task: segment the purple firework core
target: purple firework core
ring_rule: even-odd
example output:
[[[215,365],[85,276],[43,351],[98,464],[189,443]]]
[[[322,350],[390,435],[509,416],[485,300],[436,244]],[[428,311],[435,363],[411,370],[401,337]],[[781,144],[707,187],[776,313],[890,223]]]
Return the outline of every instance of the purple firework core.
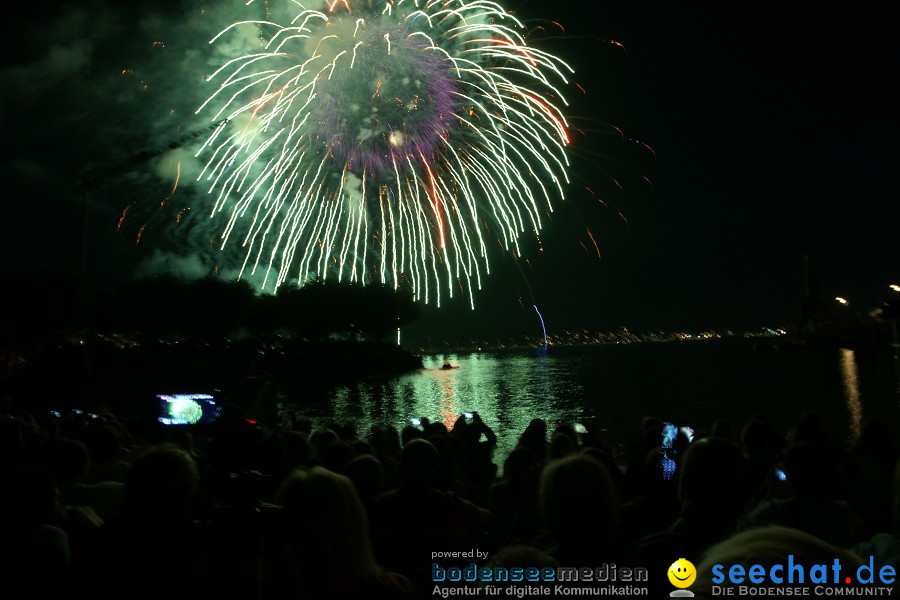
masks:
[[[402,30],[380,30],[357,48],[353,69],[346,67],[323,74],[317,85],[316,103],[311,115],[318,137],[336,160],[344,163],[350,172],[377,175],[393,175],[395,161],[399,168],[409,158],[416,163],[435,154],[446,143],[458,98],[458,87],[451,77],[450,65],[445,57],[417,40],[410,40]],[[386,33],[392,41],[389,55],[384,37]]]

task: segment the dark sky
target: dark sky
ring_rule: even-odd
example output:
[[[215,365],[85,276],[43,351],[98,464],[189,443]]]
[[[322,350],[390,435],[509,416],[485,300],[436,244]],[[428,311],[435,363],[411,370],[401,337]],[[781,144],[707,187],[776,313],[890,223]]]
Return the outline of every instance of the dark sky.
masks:
[[[447,302],[440,310],[430,307],[411,333],[422,336],[538,333],[533,304],[538,304],[552,332],[566,329],[751,327],[787,324],[797,318],[803,291],[803,254],[809,252],[823,295],[848,297],[859,311],[876,305],[891,283],[900,281],[896,177],[900,169],[897,77],[900,72],[900,20],[893,2],[865,2],[817,5],[704,3],[692,6],[628,1],[508,3],[531,28],[534,43],[565,58],[576,70],[575,80],[587,91],[569,90],[574,185],[542,233],[542,252],[532,242],[520,261],[496,252],[473,313],[464,302]],[[197,106],[199,77],[187,70],[204,46],[219,2],[149,2],[103,2],[19,4],[12,7],[14,28],[0,64],[4,207],[0,233],[5,267],[78,268],[84,174],[88,180],[89,217],[88,277],[103,285],[166,265],[174,247],[184,257],[207,240],[172,238],[165,225],[194,203],[185,191],[168,196],[173,180],[160,161],[172,143],[190,145],[193,123],[182,108]],[[209,266],[186,258],[179,264],[183,272],[203,273]],[[130,214],[118,231],[119,216],[131,204]]]

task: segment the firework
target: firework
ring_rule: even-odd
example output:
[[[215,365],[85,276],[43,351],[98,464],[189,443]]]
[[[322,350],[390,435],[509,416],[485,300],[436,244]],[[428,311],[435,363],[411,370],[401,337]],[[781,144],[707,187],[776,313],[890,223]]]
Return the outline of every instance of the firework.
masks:
[[[220,244],[240,244],[245,252],[240,276],[260,275],[263,289],[275,289],[289,279],[301,284],[315,277],[411,287],[415,299],[440,304],[442,295],[464,290],[474,308],[474,290],[489,271],[488,250],[496,242],[505,250],[520,254],[519,238],[526,233],[537,235],[553,201],[563,197],[567,176],[565,100],[561,93],[571,69],[557,57],[527,45],[522,23],[495,2],[451,0],[331,0],[316,9],[292,3],[296,10],[280,19],[267,13],[265,20],[240,21],[225,28],[209,43],[244,48],[207,79],[218,86],[201,108],[218,125],[197,153],[206,163],[200,177],[215,200],[211,215],[225,220]]]

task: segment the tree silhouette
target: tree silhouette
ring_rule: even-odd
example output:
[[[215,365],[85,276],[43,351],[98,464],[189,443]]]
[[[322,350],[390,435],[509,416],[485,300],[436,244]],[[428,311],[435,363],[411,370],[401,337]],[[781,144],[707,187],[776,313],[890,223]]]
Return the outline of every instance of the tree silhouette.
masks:
[[[297,335],[313,339],[320,339],[331,336],[353,339],[365,338],[380,341],[389,333],[417,319],[421,314],[419,307],[414,303],[412,296],[380,284],[364,286],[328,281],[313,281],[301,287],[284,286],[278,292],[275,312],[281,320],[282,325]]]
[[[82,291],[78,280],[67,272],[47,271],[8,271],[0,273],[3,283],[3,290],[0,294],[0,310],[2,314],[0,321],[0,341],[17,345],[38,343],[67,334],[77,327],[78,318],[83,305]]]
[[[360,286],[332,281],[313,281],[302,287],[282,285],[277,295],[259,294],[246,282],[209,278],[191,281],[169,275],[129,281],[112,290],[85,287],[74,277],[60,273],[13,272],[2,275],[8,290],[1,296],[4,317],[0,326],[0,339],[16,343],[53,337],[85,330],[150,338],[180,337],[200,341],[214,341],[237,335],[268,336],[279,333],[298,339],[317,340],[329,339],[379,341],[420,316],[420,310],[410,294],[381,285]]]

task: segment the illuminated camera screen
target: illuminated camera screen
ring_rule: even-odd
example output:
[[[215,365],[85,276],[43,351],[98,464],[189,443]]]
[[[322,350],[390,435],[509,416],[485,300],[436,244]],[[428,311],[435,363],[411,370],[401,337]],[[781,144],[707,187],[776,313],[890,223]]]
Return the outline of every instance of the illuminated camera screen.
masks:
[[[211,423],[217,419],[222,409],[215,401],[214,396],[207,394],[161,394],[156,396],[159,407],[158,421],[164,425],[203,425]]]

